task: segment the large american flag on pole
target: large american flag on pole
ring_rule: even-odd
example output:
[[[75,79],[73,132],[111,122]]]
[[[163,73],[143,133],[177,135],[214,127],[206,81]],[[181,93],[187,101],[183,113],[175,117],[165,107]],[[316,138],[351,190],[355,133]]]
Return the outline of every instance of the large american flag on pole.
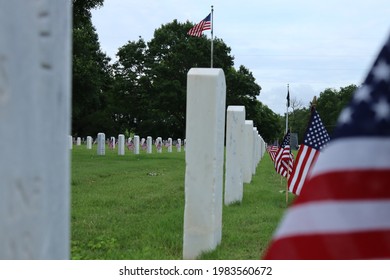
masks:
[[[376,59],[363,84],[356,91],[350,103],[341,113],[332,139],[320,155],[304,185],[304,190],[287,212],[278,228],[268,249],[264,256],[265,259],[390,259],[390,253],[390,36],[387,42]]]
[[[306,132],[304,138],[303,145],[300,146],[291,174],[288,179],[288,187],[290,192],[299,195],[301,192],[303,184],[310,169],[312,165],[316,160],[320,152],[330,139],[329,135],[324,126],[319,115],[313,106],[311,109],[311,114]]]
[[[187,34],[193,36],[201,37],[203,31],[207,30],[211,30],[211,12],[210,14],[197,24],[188,31]]]
[[[281,145],[278,150],[275,156],[274,167],[275,165],[276,172],[283,176],[283,177],[287,177],[290,172],[291,174],[293,163],[293,157],[291,153],[290,144],[290,132],[288,129],[288,131],[285,135]]]

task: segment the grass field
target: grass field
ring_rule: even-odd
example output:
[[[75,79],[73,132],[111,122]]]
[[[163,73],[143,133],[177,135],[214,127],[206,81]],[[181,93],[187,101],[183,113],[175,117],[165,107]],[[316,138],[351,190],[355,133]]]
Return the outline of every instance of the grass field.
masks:
[[[184,196],[185,152],[177,152],[167,153],[165,149],[162,154],[145,154],[142,150],[139,156],[127,151],[125,156],[118,156],[116,150],[106,149],[106,156],[96,156],[96,145],[91,151],[82,146],[74,146],[72,152],[72,212],[71,217],[72,239],[71,247],[72,259],[110,259],[167,260],[182,259]],[[266,153],[257,168],[257,171],[250,184],[245,184],[243,202],[223,207],[223,222],[222,241],[216,250],[204,253],[199,259],[251,260],[260,258],[272,235],[286,207],[285,194],[278,192],[284,189],[285,181],[281,182],[280,176],[275,173],[270,157]]]

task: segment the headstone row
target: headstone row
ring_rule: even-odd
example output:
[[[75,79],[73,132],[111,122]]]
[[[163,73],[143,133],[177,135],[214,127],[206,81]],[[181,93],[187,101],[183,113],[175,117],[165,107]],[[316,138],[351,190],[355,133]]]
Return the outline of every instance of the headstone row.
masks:
[[[203,252],[214,249],[221,242],[222,230],[223,169],[224,163],[224,142],[226,86],[224,73],[221,69],[193,68],[187,74],[187,102],[186,137],[188,142],[186,154],[185,193],[184,225],[183,240],[183,259],[195,259]],[[225,174],[225,205],[241,201],[243,196],[243,183],[250,183],[258,165],[265,151],[265,142],[254,125],[252,120],[245,120],[245,106],[228,106],[226,114],[226,151]],[[208,139],[208,145],[204,145],[204,139]]]
[[[125,147],[127,146],[128,150],[132,150],[134,154],[140,154],[140,148],[146,151],[146,153],[151,154],[153,151],[153,140],[151,136],[149,136],[140,140],[140,136],[136,135],[132,138],[128,138],[126,144],[125,137],[122,133],[118,135],[118,139],[117,143],[115,137],[112,137],[107,141],[104,133],[98,133],[96,140],[97,148],[97,155],[105,155],[106,144],[108,144],[109,149],[114,150],[117,146],[118,150],[118,155],[125,155]],[[163,153],[163,147],[166,147],[167,152],[171,154],[173,144],[175,144],[177,152],[181,152],[183,147],[185,151],[186,139],[184,139],[184,146],[180,138],[173,142],[172,138],[167,138],[169,139],[163,142],[162,137],[157,137],[154,143],[157,153]],[[75,140],[70,134],[68,137],[68,148],[72,150],[74,142],[79,147],[83,141],[79,136]],[[93,139],[91,136],[87,136],[86,141],[86,145],[87,149],[92,149],[93,143]]]

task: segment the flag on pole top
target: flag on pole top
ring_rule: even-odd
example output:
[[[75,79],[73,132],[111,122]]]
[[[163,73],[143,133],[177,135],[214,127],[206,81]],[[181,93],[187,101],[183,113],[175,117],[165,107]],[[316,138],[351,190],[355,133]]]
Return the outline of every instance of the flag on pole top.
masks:
[[[187,34],[192,36],[201,37],[203,31],[207,30],[211,30],[211,13],[207,16],[201,21],[189,30]]]
[[[289,89],[288,87],[288,91],[286,99],[287,99],[287,107],[290,107],[290,98]]]
[[[361,87],[356,90],[350,103],[344,108],[339,117],[332,139],[321,153],[304,183],[304,190],[287,211],[274,236],[264,256],[265,259],[386,259],[390,258],[390,132],[390,36],[379,54]]]

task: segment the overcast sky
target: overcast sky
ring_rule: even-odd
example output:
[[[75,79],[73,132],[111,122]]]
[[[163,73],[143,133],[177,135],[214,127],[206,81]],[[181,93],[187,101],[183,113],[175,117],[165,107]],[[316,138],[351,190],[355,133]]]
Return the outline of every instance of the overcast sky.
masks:
[[[210,13],[212,4],[214,8],[214,36],[223,40],[231,49],[236,69],[242,64],[252,72],[257,82],[262,88],[259,100],[276,113],[283,114],[286,110],[286,102],[287,84],[289,84],[291,98],[295,98],[307,106],[313,97],[327,88],[337,89],[353,84],[359,85],[362,81],[382,45],[388,37],[390,30],[390,0],[330,0],[322,1],[300,0],[278,0],[266,1],[246,0],[234,1],[220,0],[208,1],[166,0],[162,1],[152,0],[105,0],[102,8],[92,11],[92,21],[97,30],[102,50],[115,61],[117,49],[130,41],[137,41],[140,35],[147,43],[152,38],[154,31],[162,25],[171,22],[175,19],[183,23],[187,21],[197,23]],[[205,31],[206,36],[210,38],[210,31]]]

